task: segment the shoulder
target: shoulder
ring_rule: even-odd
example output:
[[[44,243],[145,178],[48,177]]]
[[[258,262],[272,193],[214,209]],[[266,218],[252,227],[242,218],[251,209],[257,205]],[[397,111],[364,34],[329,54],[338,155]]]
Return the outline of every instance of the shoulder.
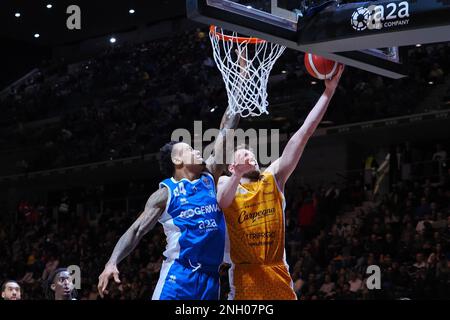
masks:
[[[168,187],[164,185],[162,185],[162,186],[150,195],[150,197],[156,197],[158,198],[166,196],[167,198],[167,193]]]
[[[231,178],[227,176],[221,176],[218,181],[218,185],[222,184],[229,180]]]
[[[211,174],[210,170],[206,169],[207,170],[202,171],[201,176],[206,176],[211,178],[214,179],[214,177],[212,173]]]
[[[169,192],[167,188],[163,186],[150,195],[146,206],[159,207],[165,207],[167,201],[169,196]]]

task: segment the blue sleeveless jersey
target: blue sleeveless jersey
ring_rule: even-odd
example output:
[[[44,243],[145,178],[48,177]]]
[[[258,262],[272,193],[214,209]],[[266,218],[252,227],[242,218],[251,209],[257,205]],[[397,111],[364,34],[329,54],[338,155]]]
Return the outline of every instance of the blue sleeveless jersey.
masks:
[[[169,194],[166,209],[159,221],[163,226],[167,239],[167,246],[163,256],[170,260],[177,260],[184,264],[193,268],[205,271],[216,272],[223,260],[224,253],[226,225],[223,214],[217,202],[215,182],[212,176],[204,171],[198,180],[192,181],[185,179],[177,181],[173,178],[166,179],[160,183],[160,188],[167,187]]]

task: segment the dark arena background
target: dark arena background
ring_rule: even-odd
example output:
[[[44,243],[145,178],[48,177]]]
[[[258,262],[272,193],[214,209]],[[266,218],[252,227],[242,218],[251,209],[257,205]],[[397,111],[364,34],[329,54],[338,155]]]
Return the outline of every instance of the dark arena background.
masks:
[[[0,283],[13,279],[20,286],[22,300],[48,300],[45,290],[51,273],[62,267],[79,266],[81,278],[76,300],[101,300],[96,284],[118,240],[143,211],[147,200],[166,176],[159,170],[159,151],[175,130],[182,127],[194,133],[194,121],[202,121],[202,131],[218,127],[229,102],[222,77],[215,63],[209,36],[209,26],[187,16],[186,1],[172,0],[128,1],[1,1],[0,6],[0,189]],[[297,300],[438,300],[450,298],[450,42],[434,42],[400,46],[404,77],[396,79],[350,66],[346,68],[325,116],[306,147],[299,164],[286,184],[285,235],[286,258]],[[281,149],[303,123],[324,89],[323,81],[312,78],[304,66],[304,52],[287,48],[271,70],[268,86],[269,114],[240,119],[239,127],[243,129],[278,129]],[[167,239],[159,222],[118,266],[121,283],[110,281],[104,300],[150,300],[158,281]],[[71,13],[66,11],[71,4],[81,8],[81,29],[69,30],[66,24]],[[220,269],[220,300],[226,300],[230,290],[228,273],[229,265],[225,264]],[[368,266],[378,266],[381,271],[380,289],[367,288]],[[298,1],[304,7],[320,4],[325,1]]]

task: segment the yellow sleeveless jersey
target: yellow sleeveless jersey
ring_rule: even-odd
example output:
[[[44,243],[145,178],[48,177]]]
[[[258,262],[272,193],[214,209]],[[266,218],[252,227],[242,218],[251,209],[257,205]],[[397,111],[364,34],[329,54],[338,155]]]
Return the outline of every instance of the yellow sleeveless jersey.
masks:
[[[225,215],[229,244],[229,258],[232,265],[229,272],[231,291],[228,299],[243,300],[294,300],[296,297],[285,256],[285,250],[284,197],[278,188],[275,178],[272,173],[264,172],[258,181],[238,185],[233,203],[223,211]]]

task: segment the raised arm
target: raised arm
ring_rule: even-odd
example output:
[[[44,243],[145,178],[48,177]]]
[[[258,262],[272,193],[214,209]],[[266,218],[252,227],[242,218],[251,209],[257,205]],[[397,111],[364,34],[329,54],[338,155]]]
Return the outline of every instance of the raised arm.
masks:
[[[105,266],[105,268],[99,277],[98,290],[101,297],[103,298],[103,294],[108,292],[106,290],[109,280],[113,277],[116,283],[120,283],[119,277],[119,273],[117,266],[122,260],[130,254],[139,243],[143,236],[153,228],[164,211],[168,197],[168,194],[166,188],[161,188],[152,194],[149,198],[142,213],[126,232],[122,236],[117,243],[109,260]]]
[[[227,153],[234,151],[226,148],[232,147],[226,145],[227,138],[227,134],[232,133],[232,129],[236,129],[239,123],[240,118],[240,114],[232,114],[229,106],[225,112],[223,116],[221,121],[219,134],[214,142],[213,153],[206,161],[206,165],[208,170],[212,173],[214,177],[216,182],[218,182],[219,178],[225,170],[227,165],[226,162],[227,156],[226,158]],[[236,50],[238,57],[241,70],[240,71],[244,76],[247,71],[246,67],[247,65],[247,51],[239,52]]]
[[[221,120],[220,129],[219,133],[214,142],[213,153],[206,161],[206,166],[208,170],[214,175],[216,183],[226,168],[227,140],[227,135],[232,133],[231,129],[236,129],[238,125],[240,118],[239,114],[232,115],[228,107]]]
[[[344,65],[340,65],[338,71],[334,77],[329,80],[325,80],[325,84],[326,88],[324,92],[308,115],[304,123],[301,127],[291,138],[288,142],[280,158],[272,163],[267,170],[274,174],[281,189],[284,189],[285,183],[296,167],[300,159],[306,144],[315,131],[322,119],[334,94],[344,69]]]

